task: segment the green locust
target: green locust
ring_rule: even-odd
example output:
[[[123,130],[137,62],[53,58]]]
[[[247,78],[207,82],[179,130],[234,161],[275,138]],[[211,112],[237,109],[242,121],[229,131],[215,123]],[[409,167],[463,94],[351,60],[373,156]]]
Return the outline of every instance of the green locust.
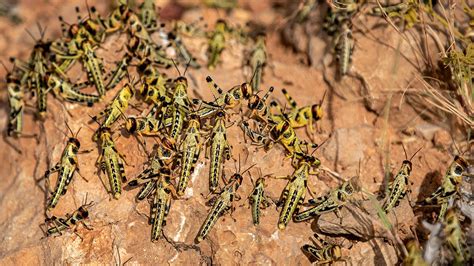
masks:
[[[354,45],[354,41],[350,27],[348,22],[342,24],[340,33],[336,41],[336,52],[337,56],[336,56],[339,66],[339,74],[341,77],[347,74],[349,71],[351,64]]]
[[[128,108],[129,100],[133,97],[134,93],[131,83],[127,83],[117,94],[110,104],[109,103],[105,110],[101,112],[96,116],[92,117],[93,121],[98,121],[100,118],[105,117],[101,127],[110,128],[115,121],[124,114],[126,109]],[[97,139],[95,135],[94,137],[95,141]]]
[[[171,204],[171,195],[174,195],[176,198],[176,192],[173,185],[170,182],[170,175],[164,176],[166,175],[161,174],[159,179],[156,182],[155,194],[153,200],[151,211],[150,223],[152,224],[151,237],[152,242],[158,241],[161,235],[163,226],[167,225],[166,224],[166,216],[168,215]]]
[[[6,81],[8,96],[9,110],[9,114],[7,130],[7,135],[10,136],[20,137],[22,133],[23,125],[24,110],[25,106],[24,95],[24,90],[21,85],[21,81],[17,76],[15,69],[10,71],[5,67],[7,73],[6,77]]]
[[[219,58],[221,54],[225,47],[225,35],[227,30],[227,26],[225,21],[223,20],[218,20],[216,23],[214,32],[212,32],[209,41],[208,53],[209,55],[208,67],[210,70],[214,69],[217,65],[219,61]]]
[[[91,202],[89,203],[85,203],[82,205],[75,211],[71,214],[68,214],[64,217],[59,217],[59,218],[55,216],[49,217],[45,220],[45,225],[47,229],[45,233],[47,237],[54,235],[61,235],[63,231],[70,229],[77,226],[80,222],[88,231],[93,229],[84,222],[89,217],[89,213],[88,208],[92,206],[95,203]],[[77,234],[75,230],[74,233]]]
[[[241,173],[236,173],[232,175],[228,182],[225,182],[225,186],[218,195],[214,197],[208,202],[212,206],[210,210],[195,239],[196,242],[198,243],[205,239],[219,218],[229,211],[233,212],[234,208],[233,204],[235,199],[240,200],[239,196],[236,192],[242,183],[243,179],[243,174],[251,169],[254,166],[254,164]]]
[[[89,42],[83,42],[82,46],[84,53],[83,59],[85,68],[89,79],[92,83],[94,83],[98,93],[101,97],[105,95],[106,89],[105,89],[103,73],[104,68],[102,63],[95,53],[93,48]]]
[[[341,208],[345,205],[350,198],[356,191],[357,185],[356,187],[355,178],[345,182],[339,187],[330,191],[326,196],[319,197],[314,200],[310,200],[310,204],[316,205],[315,206],[295,215],[294,220],[295,222],[299,222],[307,220],[313,218],[322,214],[334,211],[340,217],[338,213]]]
[[[68,125],[66,124],[68,128],[72,135],[68,140],[66,145],[61,156],[60,162],[50,169],[46,171],[43,177],[46,181],[48,191],[49,193],[49,176],[53,173],[58,171],[58,177],[55,188],[51,195],[47,204],[47,211],[55,208],[58,203],[61,196],[67,192],[67,188],[73,178],[74,172],[79,171],[78,166],[78,160],[77,156],[80,147],[80,143],[77,138],[80,128],[75,135],[74,135]]]
[[[281,198],[279,205],[283,203],[283,207],[280,214],[278,224],[278,228],[281,230],[285,229],[289,222],[292,218],[294,213],[299,211],[299,205],[303,203],[306,192],[308,188],[307,183],[309,175],[317,174],[316,172],[310,171],[312,167],[317,167],[320,165],[320,161],[316,158],[308,155],[304,155],[298,162],[298,166],[291,176],[275,177],[276,178],[281,178],[289,180],[287,184],[282,193]]]
[[[139,10],[139,15],[142,23],[146,30],[151,32],[157,29],[158,29],[158,19],[156,10],[155,1],[153,0],[144,0],[142,4],[140,5]]]
[[[176,141],[178,137],[181,133],[186,119],[186,114],[189,113],[189,109],[191,104],[187,93],[188,83],[186,77],[180,76],[175,80],[175,84],[173,93],[172,106],[173,113],[172,114],[172,125],[170,135],[171,138]]]
[[[411,173],[412,169],[412,164],[411,159],[422,149],[420,148],[408,161],[407,157],[402,163],[402,166],[392,182],[390,182],[388,189],[389,194],[384,203],[382,208],[387,214],[393,208],[397,207],[402,199],[405,197],[406,193],[410,191],[409,186],[409,177]],[[406,157],[406,151],[405,154]]]
[[[260,213],[261,208],[267,208],[270,204],[270,200],[266,197],[264,189],[265,189],[265,178],[263,177],[259,177],[261,178],[258,178],[254,185],[254,187],[251,193],[248,197],[251,209],[253,224],[257,226],[260,222],[261,211]]]
[[[127,73],[127,68],[130,63],[132,59],[132,57],[128,54],[126,54],[121,61],[118,62],[116,66],[115,70],[111,76],[111,77],[105,87],[106,90],[110,90],[116,87],[119,82],[124,78]]]
[[[79,89],[88,85],[88,83],[80,84],[72,84],[70,81],[62,79],[57,75],[53,73],[46,73],[45,78],[47,84],[48,90],[51,90],[55,96],[59,97],[68,101],[73,102],[85,103],[87,106],[91,107],[95,103],[100,102],[101,98],[95,95],[87,94],[80,92]]]
[[[454,265],[463,265],[467,262],[469,265],[470,257],[469,248],[467,245],[467,240],[462,229],[461,224],[458,217],[458,212],[454,208],[447,210],[444,222],[444,230],[447,244],[449,248],[453,253],[454,257]]]
[[[256,94],[259,90],[262,77],[263,73],[263,69],[266,65],[267,57],[265,41],[266,37],[265,34],[259,34],[256,38],[255,46],[252,51],[250,61],[250,65],[253,71],[253,75],[251,85],[253,89],[253,93]]]
[[[419,203],[426,204],[435,204],[440,205],[441,208],[438,217],[438,221],[442,221],[447,210],[448,209],[449,201],[456,198],[458,195],[458,189],[459,185],[462,181],[462,177],[468,166],[468,164],[466,160],[459,156],[455,156],[454,160],[448,168],[444,176],[441,186],[433,192],[430,196]]]
[[[125,162],[124,157],[117,149],[114,141],[112,135],[110,128],[101,126],[98,131],[98,141],[100,149],[100,154],[96,162],[96,165],[99,165],[100,169],[104,174],[106,171],[109,178],[110,191],[115,199],[119,199],[121,195],[122,191],[122,182],[126,182],[126,178],[125,174],[124,163]]]
[[[211,157],[209,177],[209,188],[210,192],[215,192],[218,186],[219,180],[222,175],[223,167],[223,161],[224,157],[228,160],[230,159],[231,147],[228,142],[226,135],[225,114],[222,110],[217,113],[215,120],[215,123],[212,130],[211,139],[211,145],[210,147]]]
[[[198,115],[191,114],[185,134],[185,138],[182,142],[180,146],[182,164],[181,169],[180,175],[178,183],[177,193],[179,196],[183,196],[187,187],[189,180],[190,176],[194,171],[195,164],[196,164],[203,144],[201,138],[200,126],[201,126]]]
[[[160,142],[160,144],[155,146],[154,150],[154,154],[150,158],[148,163],[149,167],[144,170],[134,179],[128,182],[127,186],[131,189],[140,185],[144,185],[143,186],[137,195],[137,200],[140,201],[144,199],[149,196],[156,186],[156,182],[154,182],[152,178],[160,174],[163,175],[170,175],[173,162],[174,162],[175,156],[174,158],[175,152],[174,147],[170,140],[166,137],[163,137]]]
[[[428,266],[429,264],[423,259],[423,255],[419,245],[416,240],[411,240],[406,244],[407,252],[408,250],[408,255],[404,258],[402,266]]]

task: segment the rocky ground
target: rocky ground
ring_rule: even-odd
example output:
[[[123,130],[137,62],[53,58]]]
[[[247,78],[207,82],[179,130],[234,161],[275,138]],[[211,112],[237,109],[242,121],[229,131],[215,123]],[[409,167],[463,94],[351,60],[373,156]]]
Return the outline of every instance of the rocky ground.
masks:
[[[242,196],[232,217],[228,215],[217,223],[207,240],[195,245],[193,241],[209,209],[203,196],[207,194],[209,163],[202,153],[186,198],[173,201],[164,232],[169,241],[163,239],[156,243],[150,242],[150,228],[144,215],[149,213],[149,205],[145,202],[136,203],[134,191],[125,191],[119,201],[110,198],[99,179],[94,164],[98,155],[96,144],[91,139],[93,124],[88,124],[89,115],[94,115],[104,108],[106,101],[89,108],[72,104],[62,105],[50,95],[47,118],[43,125],[32,118],[33,108],[27,111],[24,131],[39,134],[45,126],[38,143],[33,138],[0,139],[0,160],[4,161],[0,175],[0,265],[48,265],[60,262],[67,264],[83,263],[108,264],[127,261],[133,264],[188,264],[197,262],[223,264],[307,265],[311,263],[300,248],[310,242],[315,228],[342,243],[344,257],[354,265],[395,265],[401,256],[398,244],[377,218],[373,205],[360,194],[357,201],[343,208],[341,221],[333,214],[322,215],[316,222],[290,223],[285,231],[276,228],[279,212],[273,205],[264,210],[260,226],[253,226],[246,198],[253,186],[247,176],[238,192]],[[356,41],[352,70],[364,78],[365,82],[353,77],[346,77],[339,81],[334,80],[335,65],[324,34],[313,36],[311,50],[313,65],[309,67],[305,56],[283,45],[280,34],[274,30],[268,32],[267,50],[270,56],[270,65],[265,71],[262,88],[275,87],[274,98],[285,101],[280,89],[285,87],[301,106],[319,102],[326,90],[323,119],[319,122],[316,143],[328,140],[317,153],[326,169],[339,173],[345,180],[358,174],[365,190],[375,193],[383,189],[384,165],[388,162],[391,173],[396,173],[405,157],[401,143],[405,145],[409,156],[422,147],[413,160],[411,203],[434,190],[452,159],[451,138],[443,121],[425,121],[407,101],[407,97],[420,86],[416,79],[419,63],[410,45],[389,26],[369,28],[382,20],[371,17],[360,17],[367,27],[354,33]],[[65,121],[75,130],[82,128],[78,137],[81,142],[81,149],[94,151],[79,155],[79,168],[88,182],[76,175],[68,191],[52,214],[59,216],[70,213],[80,205],[86,196],[95,203],[91,208],[88,222],[94,230],[79,226],[76,234],[69,232],[57,237],[44,238],[40,226],[44,221],[45,194],[42,190],[43,183],[34,182],[59,160],[66,141]],[[17,10],[24,23],[15,25],[5,18],[0,18],[0,59],[6,63],[11,56],[26,58],[34,42],[24,30],[28,29],[37,36],[35,22],[48,26],[47,37],[58,36],[60,30],[57,16],[62,15],[69,21],[75,21],[74,6],[79,5],[85,14],[85,1],[48,1],[20,0]],[[202,16],[211,28],[218,17],[225,17],[235,26],[254,19],[268,27],[283,17],[274,11],[269,1],[240,1],[242,7],[230,13],[195,6],[193,1],[163,1],[158,1],[164,17],[173,18],[180,16],[188,23]],[[216,70],[189,70],[191,94],[211,101],[212,97],[204,78],[209,74],[224,89],[249,79],[249,70],[242,71],[246,46],[233,41],[223,54],[223,61]],[[293,171],[289,160],[285,159],[283,147],[277,145],[268,152],[245,143],[241,130],[235,124],[228,132],[233,158],[240,157],[244,167],[255,163],[263,174],[288,175]],[[406,199],[389,217],[399,238],[404,241],[413,237],[418,224],[420,213],[415,214]],[[147,158],[134,138],[121,136],[117,141],[118,148],[127,155],[126,175],[130,178],[140,173]],[[311,177],[308,184],[319,197],[342,182],[325,171],[319,176]],[[207,62],[205,40],[187,40],[200,63]],[[286,183],[282,180],[269,180],[266,191],[271,198],[278,199]],[[6,129],[8,113],[6,93],[1,93],[0,130]],[[110,40],[99,53],[114,61],[115,40]],[[224,169],[228,176],[235,172],[234,163],[229,160]],[[106,14],[107,4],[96,4],[101,14]],[[239,114],[234,114],[230,120],[239,121]],[[301,136],[306,136],[305,129],[296,131]],[[252,175],[255,180],[259,171],[252,169]],[[115,90],[107,94],[107,100],[114,96]],[[176,71],[170,68],[169,75],[176,76]],[[0,67],[0,76],[4,76],[5,70]],[[97,1],[89,0],[87,4],[92,5]]]

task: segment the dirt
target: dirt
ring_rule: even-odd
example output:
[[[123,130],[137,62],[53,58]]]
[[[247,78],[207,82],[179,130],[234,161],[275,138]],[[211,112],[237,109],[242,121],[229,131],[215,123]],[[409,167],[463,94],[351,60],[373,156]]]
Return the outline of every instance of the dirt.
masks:
[[[203,196],[207,194],[209,163],[202,152],[185,199],[174,200],[163,232],[170,241],[163,239],[156,243],[150,241],[150,228],[143,214],[149,214],[149,204],[135,201],[135,191],[125,191],[119,201],[110,198],[99,179],[95,165],[98,154],[96,145],[91,140],[93,124],[89,124],[89,115],[96,115],[116,93],[117,89],[109,92],[105,101],[90,108],[68,103],[62,104],[50,95],[44,131],[38,142],[33,138],[0,139],[2,164],[0,190],[0,265],[25,264],[48,265],[59,262],[67,264],[83,263],[106,264],[129,261],[134,264],[178,264],[203,263],[224,264],[309,265],[310,261],[300,248],[310,242],[315,228],[324,233],[348,235],[342,255],[356,265],[394,265],[401,257],[399,249],[383,226],[377,224],[375,211],[364,218],[373,221],[368,232],[350,213],[353,207],[343,207],[343,222],[332,225],[338,218],[333,214],[323,215],[316,224],[311,222],[291,223],[281,232],[277,227],[279,212],[274,205],[264,210],[260,226],[253,226],[246,199],[253,185],[246,177],[238,193],[241,198],[233,215],[221,218],[206,240],[196,246],[193,241],[209,209]],[[313,66],[307,66],[305,56],[282,44],[280,32],[268,31],[267,49],[270,61],[263,78],[262,90],[275,86],[272,97],[284,102],[280,89],[285,87],[301,107],[319,102],[325,92],[324,116],[319,123],[315,143],[327,142],[316,154],[325,167],[339,173],[345,180],[358,174],[365,189],[376,194],[384,188],[384,164],[388,154],[390,173],[396,173],[405,157],[401,142],[410,156],[422,146],[422,150],[413,159],[413,171],[410,177],[412,192],[409,197],[413,202],[434,190],[452,157],[448,129],[442,124],[423,120],[407,101],[402,92],[408,86],[419,86],[414,80],[417,69],[413,64],[416,60],[409,45],[389,26],[353,33],[356,41],[352,70],[364,78],[370,90],[356,77],[344,77],[340,82],[334,79],[335,64],[323,35],[317,35],[313,49]],[[95,203],[91,208],[88,222],[94,230],[78,226],[77,235],[71,231],[57,237],[45,237],[39,226],[44,222],[45,195],[37,181],[59,159],[67,138],[64,134],[66,120],[74,131],[82,127],[78,137],[83,150],[93,151],[79,155],[80,172],[89,182],[76,175],[68,192],[61,199],[53,214],[60,217],[77,209],[86,196]],[[17,9],[24,22],[16,26],[4,18],[0,18],[0,60],[6,63],[11,56],[26,57],[34,44],[25,29],[38,36],[35,24],[48,25],[47,37],[59,36],[60,28],[56,16],[61,15],[68,21],[75,21],[74,6],[79,5],[84,15],[85,1],[43,1],[21,0]],[[217,18],[225,16],[233,25],[243,24],[252,19],[266,26],[281,20],[283,15],[275,13],[269,1],[238,1],[242,8],[228,14],[211,8],[195,7],[198,1],[181,1],[177,4],[163,0],[158,2],[164,14],[169,9],[172,17],[183,11],[183,20],[190,22],[202,15],[211,29]],[[250,79],[249,71],[242,72],[243,56],[249,48],[233,41],[223,54],[222,61],[216,70],[188,70],[189,76],[198,83],[190,82],[191,94],[211,101],[212,95],[204,81],[208,74],[224,89]],[[234,159],[241,158],[244,167],[256,163],[263,174],[290,175],[293,169],[281,146],[277,145],[267,152],[245,143],[241,130],[235,125],[227,131]],[[122,137],[117,140],[117,148],[126,154],[126,174],[130,179],[140,173],[146,158],[134,137]],[[402,241],[412,238],[418,220],[408,202],[403,202],[390,217]],[[326,173],[309,178],[309,185],[318,197],[342,182]],[[270,179],[265,191],[272,199],[278,199],[287,181]],[[205,40],[189,40],[192,50],[201,64],[206,63]],[[28,108],[24,132],[40,134],[41,122],[33,120],[34,108]],[[6,93],[1,93],[0,128],[4,133],[7,124],[8,112]],[[233,160],[225,164],[225,172],[228,177],[235,172]],[[108,5],[89,0],[88,5],[95,5],[103,15]],[[381,44],[378,37],[391,46],[398,47],[408,57],[401,57],[396,50]],[[362,17],[369,27],[382,20],[371,17]],[[112,50],[103,51],[109,61],[116,59]],[[297,134],[309,140],[304,129],[297,129]],[[166,71],[171,76],[178,76],[173,68]],[[239,121],[239,115],[231,115],[231,121]],[[5,76],[5,70],[0,67],[0,76]],[[258,177],[256,169],[251,176]]]

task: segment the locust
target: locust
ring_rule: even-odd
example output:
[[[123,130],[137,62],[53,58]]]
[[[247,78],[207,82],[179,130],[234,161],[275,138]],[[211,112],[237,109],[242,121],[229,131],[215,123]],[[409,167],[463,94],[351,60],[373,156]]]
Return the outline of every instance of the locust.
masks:
[[[349,71],[352,59],[352,55],[354,46],[354,40],[352,34],[352,30],[350,29],[349,22],[344,22],[341,27],[341,31],[339,35],[336,39],[336,52],[337,56],[336,56],[339,66],[339,74],[341,77],[346,75]]]
[[[93,6],[89,8],[87,4],[88,16],[89,17],[82,19],[79,15],[77,24],[69,25],[69,29],[67,28],[67,24],[62,17],[59,17],[61,24],[62,31],[66,36],[67,38],[75,40],[86,40],[91,42],[95,45],[100,43],[104,41],[105,33],[105,26],[102,19],[98,13],[96,8]],[[78,15],[80,11],[78,6],[76,6],[76,12]]]
[[[61,196],[67,192],[67,188],[73,178],[74,172],[79,171],[77,154],[78,154],[80,147],[80,143],[77,138],[80,128],[75,135],[67,124],[67,128],[68,128],[72,135],[68,140],[66,146],[63,151],[60,161],[53,167],[45,172],[43,179],[47,180],[46,181],[48,191],[49,193],[49,177],[53,172],[58,172],[58,177],[55,188],[52,192],[47,204],[47,211],[55,208],[58,203]]]
[[[339,211],[347,202],[350,198],[355,193],[356,189],[355,178],[344,182],[341,186],[337,188],[332,190],[327,194],[314,200],[310,200],[311,204],[315,205],[315,206],[297,214],[293,217],[295,222],[299,222],[307,220],[313,218],[322,214],[334,211],[340,218]]]
[[[209,39],[208,49],[209,59],[208,64],[208,68],[212,70],[216,67],[219,61],[219,58],[221,54],[225,47],[225,35],[227,30],[227,26],[225,21],[223,20],[218,20],[215,25],[215,29],[211,34],[211,35]]]
[[[253,71],[253,75],[251,85],[253,89],[253,93],[255,94],[259,91],[263,73],[263,69],[266,65],[267,57],[265,41],[266,37],[264,33],[260,33],[262,34],[257,35],[254,48],[253,48],[249,62],[251,67]]]
[[[223,166],[223,162],[224,156],[228,161],[230,158],[230,152],[231,147],[228,142],[226,135],[225,115],[224,111],[220,110],[217,114],[215,119],[215,123],[212,130],[211,139],[211,148],[210,146],[211,157],[209,177],[209,188],[210,192],[215,192],[218,186],[218,183],[222,174]]]
[[[95,85],[95,86],[100,97],[104,96],[106,91],[104,83],[103,65],[100,59],[96,55],[94,49],[95,49],[89,41],[84,40],[80,43],[80,47],[74,54],[69,51],[65,54],[59,54],[55,55],[60,59],[68,60],[75,60],[81,58],[84,67],[87,73],[88,80]],[[57,67],[60,71],[64,72],[66,68],[62,65]],[[70,63],[67,63],[66,66],[70,66]],[[72,62],[68,61],[66,62]]]
[[[282,91],[290,106],[291,110],[286,116],[289,121],[292,128],[306,127],[307,132],[310,136],[314,131],[313,122],[316,122],[322,119],[323,115],[322,105],[325,99],[326,91],[324,94],[320,102],[316,104],[311,105],[302,107],[298,107],[296,102],[289,94],[284,88]],[[278,123],[285,120],[285,115],[281,114],[277,114],[271,113],[270,117],[273,122]],[[281,109],[277,102],[272,101],[270,106],[274,108]]]
[[[438,221],[442,221],[449,205],[449,201],[455,199],[458,195],[458,187],[462,180],[462,175],[467,170],[468,164],[466,160],[461,157],[456,155],[453,161],[448,168],[443,178],[441,186],[436,189],[430,196],[418,203],[425,204],[435,204],[440,205],[441,208],[438,217]]]
[[[128,117],[126,121],[125,127],[127,131],[131,134],[145,135],[150,136],[154,136],[159,135],[161,134],[159,130],[161,129],[161,121],[153,117]]]
[[[258,129],[256,130],[252,128],[251,127],[248,121],[250,121],[251,120],[244,121],[246,120],[241,120],[243,121],[240,121],[239,125],[244,133],[244,137],[247,136],[251,139],[251,144],[255,145],[258,147],[263,147],[264,149],[268,149],[272,146],[272,142],[269,136],[262,129]]]
[[[308,155],[303,155],[301,159],[298,162],[298,166],[291,176],[275,177],[276,178],[281,178],[289,180],[287,184],[282,193],[279,205],[284,204],[280,214],[278,224],[278,228],[281,230],[285,229],[289,222],[292,218],[294,213],[299,211],[299,205],[303,203],[306,192],[308,188],[307,182],[310,174],[311,175],[317,174],[317,172],[311,171],[311,168],[320,166],[320,161],[316,158],[312,156]]]
[[[194,171],[195,164],[196,164],[203,144],[201,139],[200,124],[199,118],[196,114],[191,114],[186,131],[185,136],[186,136],[180,146],[182,163],[180,175],[178,183],[177,192],[178,196],[183,196],[187,187],[189,180],[190,176]]]
[[[59,218],[55,216],[49,217],[45,220],[45,225],[47,229],[45,233],[47,237],[54,235],[61,235],[63,231],[70,229],[75,228],[74,233],[76,233],[76,227],[80,222],[88,231],[93,229],[85,223],[85,220],[89,218],[89,213],[88,208],[92,206],[94,202],[87,203],[87,196],[85,203],[82,205],[75,211],[71,214],[66,214],[65,217],[59,217]]]
[[[387,214],[393,208],[397,207],[402,199],[405,197],[406,193],[410,191],[409,188],[409,177],[411,173],[412,169],[412,164],[411,160],[421,149],[421,148],[416,152],[412,156],[408,161],[407,157],[402,163],[402,165],[398,173],[395,177],[393,181],[390,183],[388,188],[389,194],[382,207],[382,208]],[[406,157],[406,151],[405,154]]]
[[[264,122],[265,123],[269,123],[269,107],[266,103],[266,101],[270,95],[274,90],[274,87],[270,87],[266,94],[261,98],[256,94],[252,95],[249,99],[248,103],[248,107],[250,111],[250,113],[249,117],[252,118],[256,118],[256,119]]]
[[[406,245],[408,251],[408,255],[404,258],[403,262],[403,266],[428,266],[429,264],[423,259],[423,255],[419,245],[416,240],[410,240]]]
[[[102,63],[96,55],[90,43],[85,41],[82,46],[84,53],[83,59],[85,67],[89,80],[94,83],[98,93],[101,97],[105,95],[106,89],[105,89],[103,73],[103,68],[104,68]]]
[[[454,257],[454,265],[462,265],[465,263],[470,261],[470,257],[469,248],[467,244],[466,238],[462,229],[458,216],[459,215],[456,209],[451,208],[446,212],[446,216],[444,222],[444,232],[446,236],[446,241],[449,248],[453,253]]]
[[[120,81],[124,78],[127,73],[127,68],[130,63],[132,59],[130,55],[126,54],[123,58],[123,59],[118,62],[115,69],[112,74],[110,79],[106,85],[105,84],[105,89],[108,90],[115,88]]]
[[[22,135],[23,123],[24,107],[25,109],[24,92],[23,88],[21,85],[21,80],[17,76],[14,68],[11,72],[4,66],[7,73],[6,78],[8,97],[9,109],[9,113],[7,131],[7,135],[10,136],[20,137]]]
[[[193,68],[198,69],[201,67],[200,65],[193,56],[189,50],[185,45],[182,40],[178,30],[175,27],[175,30],[171,32],[168,33],[167,38],[172,41],[171,42],[177,51],[179,56],[182,60],[183,62],[188,64]]]
[[[96,162],[96,165],[99,165],[100,169],[104,174],[106,171],[109,178],[110,191],[115,199],[119,199],[121,195],[122,191],[122,182],[125,182],[126,180],[124,165],[125,160],[123,155],[118,151],[114,142],[110,128],[101,126],[98,131],[98,141],[100,149],[100,154]]]
[[[206,76],[206,81],[209,87],[214,90],[219,94],[215,101],[207,103],[202,101],[198,99],[193,99],[193,105],[199,105],[200,107],[197,113],[200,118],[207,118],[215,114],[220,108],[232,109],[239,105],[244,99],[249,99],[253,94],[251,86],[247,83],[243,83],[240,85],[235,86],[225,92],[216,84],[210,76]]]
[[[149,162],[149,167],[142,171],[135,179],[128,182],[127,186],[133,188],[140,185],[144,185],[143,186],[137,195],[137,200],[141,201],[150,195],[150,193],[154,190],[156,186],[156,182],[153,181],[153,177],[157,176],[158,174],[167,175],[171,173],[170,167],[174,161],[174,156],[175,152],[174,147],[170,140],[166,137],[163,137],[160,142],[160,145],[155,146],[154,150],[155,150],[154,154],[150,157]]]
[[[125,129],[131,134],[154,136],[161,135],[160,130],[162,127],[162,121],[156,117],[157,112],[159,107],[155,105],[148,114],[144,117],[136,117],[130,116],[126,118]]]
[[[110,104],[106,107],[104,111],[100,112],[97,116],[92,117],[93,121],[98,121],[99,118],[105,117],[101,127],[110,128],[113,123],[123,114],[128,107],[129,101],[134,95],[134,91],[132,87],[131,83],[127,83],[117,94]]]
[[[166,216],[168,215],[171,204],[171,197],[172,195],[176,196],[176,192],[173,185],[170,182],[170,175],[165,176],[161,175],[159,179],[156,182],[156,186],[155,193],[152,204],[151,211],[150,223],[152,224],[151,237],[152,242],[158,241],[161,235],[163,226],[167,225],[166,224]]]
[[[254,185],[254,187],[252,191],[248,197],[251,209],[253,224],[255,225],[259,225],[260,221],[261,211],[260,213],[261,208],[267,208],[270,204],[270,200],[266,197],[264,189],[265,189],[265,177],[261,177],[259,178],[258,178]]]
[[[137,58],[142,60],[147,58],[154,63],[163,67],[168,68],[173,65],[173,60],[166,57],[163,51],[159,50],[151,44],[149,40],[145,39],[142,39],[136,35],[132,35],[129,40],[126,46],[128,51],[133,54]]]
[[[279,142],[283,145],[287,152],[287,156],[290,157],[298,156],[305,153],[304,152],[303,148],[310,146],[315,148],[319,146],[316,144],[311,144],[301,140],[297,137],[296,133],[291,126],[289,121],[286,116],[284,120],[271,127],[270,133],[270,137],[273,142]]]
[[[29,62],[23,67],[24,72],[28,72],[26,81],[30,90],[36,94],[37,110],[37,114],[40,119],[43,119],[45,116],[47,108],[47,95],[48,91],[45,84],[44,80],[44,76],[48,68],[47,59],[49,52],[50,52],[51,42],[44,42],[43,39],[45,32],[38,23],[37,25],[41,36],[40,40],[35,40],[36,43],[30,56]],[[27,31],[28,34],[34,39],[33,35]],[[25,65],[24,63],[19,65]]]
[[[158,27],[158,20],[156,10],[155,1],[153,0],[145,0],[140,6],[139,8],[140,12],[139,14],[141,21],[143,25],[147,31],[153,31],[157,29]]]
[[[322,246],[317,246],[306,244],[301,249],[308,254],[314,259],[315,259],[317,264],[324,264],[333,263],[337,261],[343,260],[342,257],[341,247],[336,244],[330,243],[324,240],[318,235],[314,233],[314,237],[320,242]],[[314,244],[316,242],[313,240]]]
[[[191,104],[187,93],[188,83],[186,77],[180,76],[175,80],[175,84],[173,93],[172,108],[173,111],[172,116],[172,125],[171,129],[170,136],[173,140],[177,140],[178,136],[182,131],[186,118],[186,114],[188,113]]]
[[[105,33],[110,34],[124,29],[126,25],[126,21],[129,12],[132,12],[129,7],[127,2],[129,2],[126,0],[118,0],[119,4],[117,8],[115,8],[103,22],[103,23],[105,27]]]
[[[93,106],[93,104],[98,102],[102,99],[95,95],[88,94],[80,92],[79,89],[88,85],[88,83],[83,84],[79,84],[73,85],[70,81],[62,79],[57,75],[53,73],[46,73],[45,78],[47,84],[48,90],[51,90],[55,96],[60,97],[68,101],[73,102],[85,103],[88,107]]]
[[[131,50],[141,58],[143,59],[149,57],[151,61],[169,68],[173,65],[173,61],[167,58],[163,55],[158,50],[153,47],[153,41],[150,35],[138,17],[138,16],[132,13],[128,13],[128,24],[130,33],[132,37],[129,40],[129,45],[128,43],[129,50]],[[138,54],[139,51],[142,54]]]
[[[151,102],[155,104],[171,104],[171,99],[168,93],[167,86],[170,81],[164,74],[160,73],[156,67],[152,63],[149,59],[145,59],[139,64],[137,68],[138,72],[142,74],[142,84],[139,89],[139,93],[145,102]]]
[[[254,164],[241,173],[237,172],[231,176],[228,182],[224,179],[225,186],[218,195],[212,198],[208,203],[213,205],[210,210],[195,239],[196,242],[198,243],[205,239],[219,218],[229,211],[233,212],[234,208],[233,204],[235,199],[240,200],[239,196],[236,192],[242,183],[243,179],[243,174],[250,170],[254,166]],[[240,159],[239,162],[240,165]]]

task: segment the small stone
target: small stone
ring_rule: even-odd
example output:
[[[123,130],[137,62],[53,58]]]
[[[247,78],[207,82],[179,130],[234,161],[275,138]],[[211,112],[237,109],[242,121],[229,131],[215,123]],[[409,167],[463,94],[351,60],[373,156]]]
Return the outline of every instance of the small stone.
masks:
[[[435,132],[433,138],[433,143],[435,146],[436,147],[442,147],[446,148],[447,147],[451,144],[452,140],[451,135],[445,130],[439,130]]]

